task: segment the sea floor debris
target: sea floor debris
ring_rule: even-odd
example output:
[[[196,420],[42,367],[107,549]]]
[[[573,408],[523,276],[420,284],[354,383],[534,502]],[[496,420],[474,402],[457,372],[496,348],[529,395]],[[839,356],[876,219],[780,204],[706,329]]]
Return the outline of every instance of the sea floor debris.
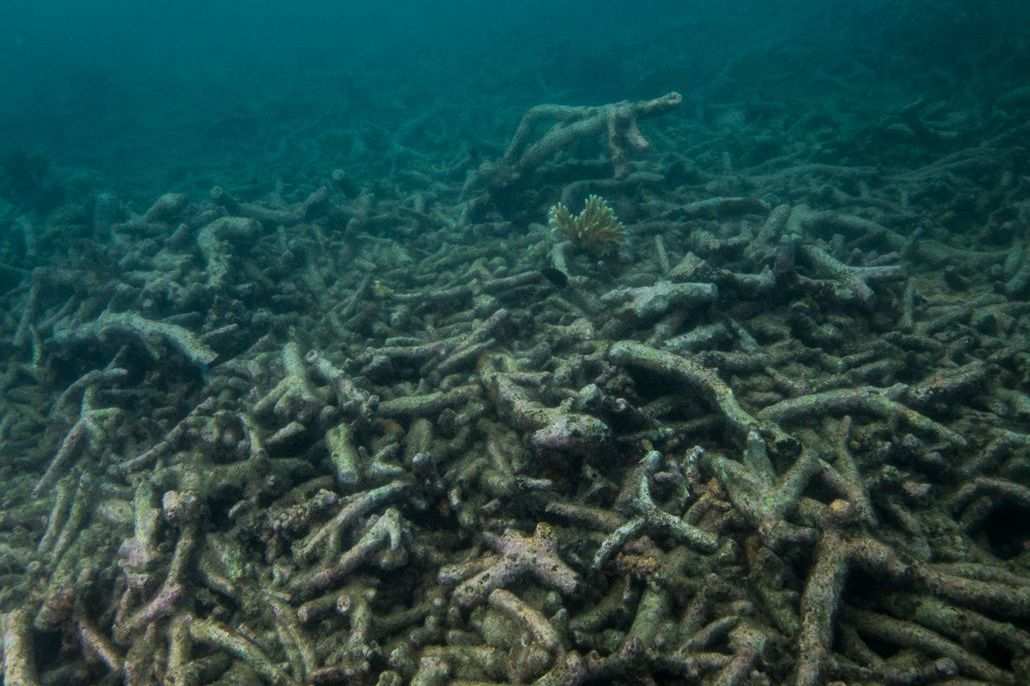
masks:
[[[38,244],[102,223],[107,235],[54,250],[50,265],[5,268],[2,363],[0,593],[4,684],[10,684],[545,684],[1017,684],[1030,682],[1030,259],[1030,184],[1008,165],[1029,142],[1027,126],[1002,117],[980,123],[987,136],[911,168],[826,163],[818,142],[794,132],[809,149],[738,168],[699,167],[726,143],[699,121],[658,119],[650,158],[629,156],[648,147],[635,118],[668,112],[683,100],[676,92],[654,101],[589,108],[533,108],[498,164],[428,190],[397,186],[391,195],[341,188],[339,173],[271,200],[247,199],[219,187],[208,197],[169,193],[135,214],[112,199],[53,216]],[[610,255],[586,252],[544,229],[549,205],[602,190],[614,207],[635,207]],[[555,156],[570,140],[606,132],[613,171],[586,181]],[[984,194],[993,206],[966,220],[983,228],[959,235],[944,229]],[[534,144],[526,142],[539,118],[560,122]],[[684,154],[679,146],[705,133],[707,143]]]

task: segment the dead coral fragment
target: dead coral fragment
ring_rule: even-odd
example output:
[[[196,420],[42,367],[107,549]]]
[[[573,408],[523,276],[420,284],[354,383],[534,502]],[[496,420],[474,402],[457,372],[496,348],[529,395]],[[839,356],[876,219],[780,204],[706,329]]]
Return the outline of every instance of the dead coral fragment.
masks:
[[[599,196],[593,194],[587,197],[583,210],[575,217],[563,203],[556,203],[549,211],[549,225],[553,231],[558,232],[566,239],[595,256],[604,256],[613,246],[625,243],[627,236],[625,228],[615,215],[609,204]]]

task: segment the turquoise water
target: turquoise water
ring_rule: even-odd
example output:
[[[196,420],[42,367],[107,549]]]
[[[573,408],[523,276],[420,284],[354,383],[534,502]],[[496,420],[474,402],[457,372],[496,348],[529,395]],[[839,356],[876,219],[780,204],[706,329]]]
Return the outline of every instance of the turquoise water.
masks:
[[[0,19],[0,684],[724,684],[1016,684],[1030,682],[1030,449],[1030,10],[1021,2],[478,2],[135,3],[3,1]]]

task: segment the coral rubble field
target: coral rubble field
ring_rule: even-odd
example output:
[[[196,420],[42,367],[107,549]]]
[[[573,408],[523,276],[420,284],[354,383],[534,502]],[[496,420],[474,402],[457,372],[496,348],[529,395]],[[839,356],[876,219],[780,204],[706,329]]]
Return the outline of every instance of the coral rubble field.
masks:
[[[606,101],[528,90],[539,99],[515,106],[484,89],[484,102],[429,96],[390,130],[356,115],[330,125],[316,108],[302,129],[284,93],[264,92],[264,109],[281,104],[278,148],[254,141],[252,162],[223,161],[118,177],[110,160],[89,180],[86,162],[15,147],[0,160],[0,602],[4,685],[444,684],[987,685],[1030,683],[1030,344],[1030,44],[1001,39],[933,70],[890,60],[865,68],[858,54],[803,71],[826,42],[762,41],[731,56],[664,53],[660,42],[635,54],[642,77]],[[231,138],[237,111],[224,111],[217,135]],[[704,82],[675,82],[695,59]],[[886,25],[871,52],[898,39]]]

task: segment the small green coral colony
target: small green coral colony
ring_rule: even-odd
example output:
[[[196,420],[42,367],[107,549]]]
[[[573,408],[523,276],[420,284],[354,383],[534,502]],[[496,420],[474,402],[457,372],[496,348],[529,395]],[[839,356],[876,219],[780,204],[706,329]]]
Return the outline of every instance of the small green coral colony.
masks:
[[[600,256],[607,254],[612,247],[626,242],[627,236],[625,228],[616,216],[609,204],[600,196],[592,194],[586,198],[584,208],[579,214],[574,216],[565,204],[559,202],[549,209],[549,225],[553,231],[559,232],[566,239],[593,255]]]

